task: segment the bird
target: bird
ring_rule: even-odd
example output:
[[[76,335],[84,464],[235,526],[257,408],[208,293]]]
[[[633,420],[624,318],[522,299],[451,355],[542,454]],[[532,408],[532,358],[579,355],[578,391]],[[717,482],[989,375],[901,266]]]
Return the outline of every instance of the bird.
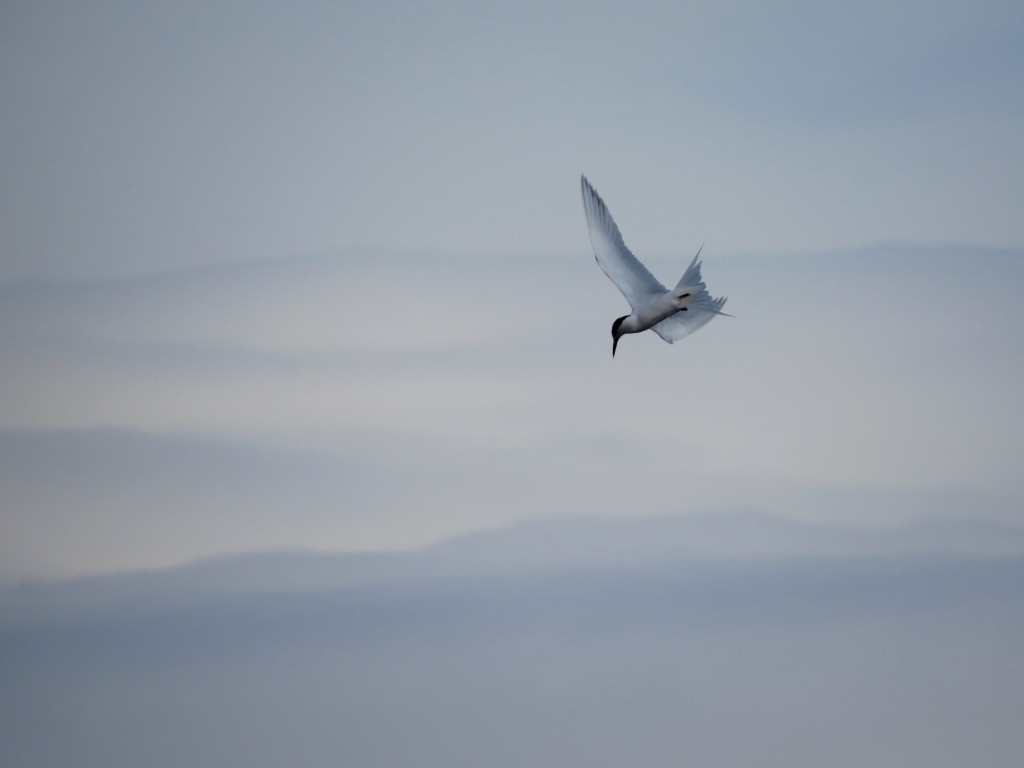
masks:
[[[697,331],[718,315],[727,315],[721,311],[727,300],[725,296],[713,298],[707,290],[702,278],[700,257],[702,245],[674,289],[669,290],[656,279],[628,248],[605,203],[583,174],[581,176],[581,194],[591,242],[597,263],[625,297],[631,308],[631,314],[616,318],[611,329],[613,341],[612,354],[614,358],[619,339],[625,334],[638,333],[650,329],[670,344]]]

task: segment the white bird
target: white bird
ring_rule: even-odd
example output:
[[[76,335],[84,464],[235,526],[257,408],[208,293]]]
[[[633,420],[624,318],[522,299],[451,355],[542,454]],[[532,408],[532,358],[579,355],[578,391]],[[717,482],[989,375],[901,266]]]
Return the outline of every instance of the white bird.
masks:
[[[717,315],[726,315],[721,311],[727,297],[712,298],[701,277],[700,249],[673,290],[666,289],[627,248],[621,234],[604,202],[585,177],[581,176],[582,197],[592,245],[598,264],[625,297],[632,309],[631,314],[615,319],[612,328],[614,357],[619,338],[625,334],[652,330],[669,343],[696,332]]]

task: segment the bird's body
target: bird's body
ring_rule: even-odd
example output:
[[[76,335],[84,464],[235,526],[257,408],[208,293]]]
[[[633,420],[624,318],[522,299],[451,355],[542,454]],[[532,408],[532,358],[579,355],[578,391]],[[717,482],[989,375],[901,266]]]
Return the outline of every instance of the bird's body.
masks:
[[[618,340],[623,334],[640,332],[651,329],[669,343],[695,332],[720,313],[726,301],[725,297],[712,298],[701,278],[700,249],[675,287],[671,291],[661,284],[628,249],[604,202],[585,177],[581,177],[582,197],[592,245],[598,264],[623,294],[631,306],[631,314],[618,318],[612,328],[614,356]]]

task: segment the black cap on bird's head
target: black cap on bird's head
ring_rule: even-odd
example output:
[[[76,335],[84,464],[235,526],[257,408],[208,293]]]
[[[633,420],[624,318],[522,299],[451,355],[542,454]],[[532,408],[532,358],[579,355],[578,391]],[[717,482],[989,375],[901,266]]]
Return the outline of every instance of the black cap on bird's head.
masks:
[[[614,358],[618,341],[623,334],[620,330],[620,327],[623,322],[628,316],[628,315],[616,319],[613,323],[611,331],[613,338],[613,358]]]

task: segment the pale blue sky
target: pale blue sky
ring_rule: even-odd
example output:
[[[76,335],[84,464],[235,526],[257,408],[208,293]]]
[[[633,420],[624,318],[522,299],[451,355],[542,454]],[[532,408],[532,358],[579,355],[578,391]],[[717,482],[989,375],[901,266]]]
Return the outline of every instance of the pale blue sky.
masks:
[[[628,221],[638,251],[672,256],[705,239],[712,253],[808,250],[895,240],[1019,246],[1024,243],[1024,141],[1024,8],[1015,0],[976,2],[915,2],[473,3],[204,2],[167,4],[47,2],[5,5],[0,33],[0,129],[4,135],[0,192],[0,279],[24,275],[105,276],[253,257],[275,257],[368,245],[477,254],[573,255],[581,249],[574,180],[585,171],[607,196],[620,189],[614,212]]]

